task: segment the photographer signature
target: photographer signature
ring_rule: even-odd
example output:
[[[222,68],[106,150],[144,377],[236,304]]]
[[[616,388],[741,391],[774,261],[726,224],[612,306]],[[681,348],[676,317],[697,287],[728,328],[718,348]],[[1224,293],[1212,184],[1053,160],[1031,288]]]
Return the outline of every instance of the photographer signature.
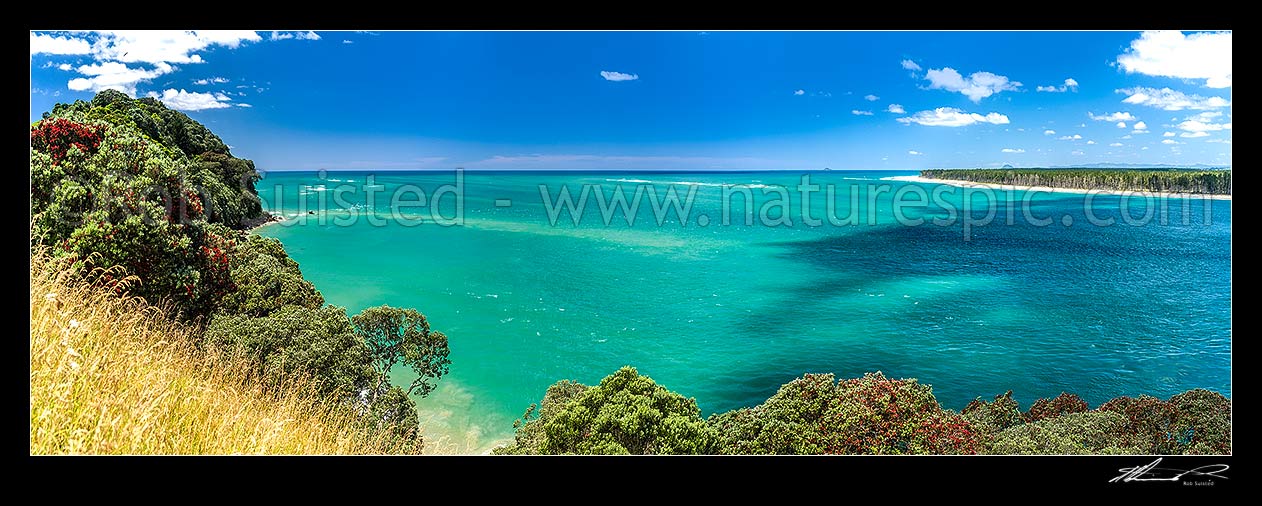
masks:
[[[1200,477],[1206,477],[1227,479],[1227,477],[1217,474],[1228,470],[1229,466],[1225,464],[1211,464],[1188,470],[1156,467],[1163,459],[1159,458],[1148,465],[1118,469],[1122,474],[1110,480],[1109,483],[1122,482],[1146,481],[1167,482],[1179,482],[1186,476],[1193,478]]]

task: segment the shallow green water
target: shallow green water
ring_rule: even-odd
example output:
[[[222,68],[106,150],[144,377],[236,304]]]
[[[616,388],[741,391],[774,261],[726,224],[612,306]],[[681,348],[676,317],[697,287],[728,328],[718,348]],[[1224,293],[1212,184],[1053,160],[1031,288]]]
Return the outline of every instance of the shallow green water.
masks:
[[[621,366],[631,364],[673,390],[696,398],[705,414],[760,403],[782,384],[806,372],[832,372],[847,378],[878,370],[892,377],[914,377],[931,385],[943,406],[957,410],[973,398],[1012,390],[1022,404],[1070,390],[1094,405],[1117,395],[1168,395],[1200,386],[1231,394],[1230,201],[1213,201],[1207,225],[1203,201],[1169,200],[1168,223],[1123,224],[1119,197],[1095,197],[1092,213],[1117,220],[1112,226],[1090,226],[1080,194],[1035,194],[1030,203],[1033,215],[1055,219],[1049,227],[1028,224],[1017,206],[1011,226],[1002,207],[993,223],[972,228],[966,242],[962,226],[898,225],[891,202],[893,192],[911,183],[879,180],[891,172],[812,172],[812,184],[836,184],[833,216],[849,215],[851,186],[859,190],[860,226],[803,226],[796,173],[464,173],[464,225],[445,227],[430,221],[404,227],[408,216],[432,217],[429,207],[410,208],[400,219],[391,216],[389,195],[402,184],[414,184],[432,198],[435,188],[456,182],[454,173],[376,173],[376,205],[366,203],[365,173],[273,173],[258,184],[267,207],[292,218],[258,231],[281,240],[329,302],[356,311],[379,304],[416,307],[450,338],[453,366],[436,391],[420,403],[430,440],[461,451],[480,451],[511,436],[512,422],[555,381],[568,378],[591,384]],[[636,187],[654,187],[660,199],[671,183],[699,183],[687,227],[672,214],[659,228],[646,195],[632,227],[618,213],[606,227],[593,194],[579,226],[566,213],[552,226],[538,185],[554,197],[565,183],[577,201],[582,183],[601,184],[607,195],[620,183],[629,199]],[[759,225],[757,209],[779,195],[763,193],[776,185],[789,186],[793,227]],[[729,225],[721,224],[722,183],[749,191],[755,201],[753,226],[743,225],[743,197],[735,196]],[[331,209],[316,205],[340,184],[356,191]],[[909,218],[947,216],[941,204],[905,210]],[[813,196],[811,216],[822,219],[829,210],[822,191]],[[443,216],[456,217],[455,196],[445,195],[438,206]],[[964,200],[957,190],[935,202],[959,208]],[[889,184],[870,206],[867,184]],[[1127,200],[1132,216],[1143,215],[1143,198]],[[974,200],[978,220],[986,213],[982,200]],[[511,199],[511,206],[496,208],[495,199]]]

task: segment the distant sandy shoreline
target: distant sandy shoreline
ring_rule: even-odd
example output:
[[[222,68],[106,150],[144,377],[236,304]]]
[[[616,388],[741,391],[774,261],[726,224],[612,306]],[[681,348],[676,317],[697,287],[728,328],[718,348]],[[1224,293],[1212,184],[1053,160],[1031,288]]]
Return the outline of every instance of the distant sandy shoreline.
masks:
[[[284,219],[279,215],[264,211],[263,216],[246,222],[244,228],[248,232],[255,232],[270,225],[282,222]]]
[[[1016,190],[1025,191],[1036,191],[1056,193],[1089,193],[1101,195],[1123,195],[1174,198],[1204,198],[1216,200],[1231,200],[1231,195],[1217,194],[1182,193],[1131,191],[1105,190],[1098,190],[1036,186],[1011,185],[957,180],[928,178],[917,176],[892,176],[881,179],[887,180],[936,184],[944,184],[961,187],[978,188],[987,188],[995,190],[1012,191]]]

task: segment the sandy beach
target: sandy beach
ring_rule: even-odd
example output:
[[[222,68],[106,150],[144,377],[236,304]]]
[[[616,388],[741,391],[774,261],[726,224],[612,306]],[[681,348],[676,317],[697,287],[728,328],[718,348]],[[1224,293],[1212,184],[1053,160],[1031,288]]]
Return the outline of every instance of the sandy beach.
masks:
[[[944,184],[961,187],[976,188],[986,188],[1005,191],[1035,191],[1057,193],[1078,193],[1083,194],[1090,193],[1098,195],[1123,195],[1170,198],[1206,198],[1216,200],[1231,200],[1231,195],[1213,194],[1178,193],[1133,191],[1099,190],[1037,186],[1029,186],[974,182],[970,181],[928,178],[917,176],[892,176],[881,179],[886,180],[938,184]]]

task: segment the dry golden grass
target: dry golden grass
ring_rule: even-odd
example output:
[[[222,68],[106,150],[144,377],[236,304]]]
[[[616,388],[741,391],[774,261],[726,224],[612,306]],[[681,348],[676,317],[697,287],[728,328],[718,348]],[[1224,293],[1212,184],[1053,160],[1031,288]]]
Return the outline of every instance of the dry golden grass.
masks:
[[[163,312],[140,299],[115,296],[100,283],[86,282],[81,279],[99,279],[99,275],[76,275],[65,262],[50,259],[38,250],[32,254],[30,274],[30,454],[388,454],[400,451],[385,439],[368,437],[356,429],[353,415],[344,408],[331,408],[296,381],[276,391],[265,391],[249,377],[246,362],[219,358],[220,354],[198,352],[190,343],[193,329],[167,319]]]

